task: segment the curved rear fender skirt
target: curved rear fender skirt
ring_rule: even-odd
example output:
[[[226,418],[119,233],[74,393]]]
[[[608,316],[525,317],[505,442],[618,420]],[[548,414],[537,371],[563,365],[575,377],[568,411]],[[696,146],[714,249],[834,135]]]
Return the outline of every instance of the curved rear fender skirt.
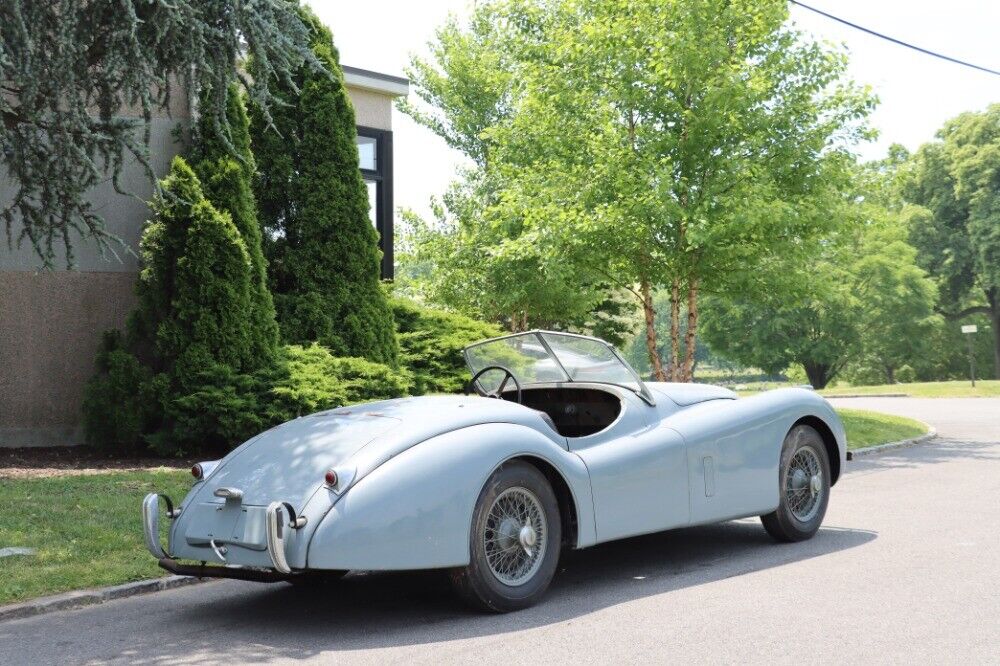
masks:
[[[504,461],[521,456],[534,456],[546,460],[562,475],[575,499],[579,526],[578,547],[595,543],[593,506],[587,469],[581,459],[532,429],[524,426],[500,423],[473,426],[439,435],[392,458],[359,481],[336,503],[316,529],[308,548],[308,569],[402,570],[463,566],[469,563],[469,537],[474,506],[487,479]]]

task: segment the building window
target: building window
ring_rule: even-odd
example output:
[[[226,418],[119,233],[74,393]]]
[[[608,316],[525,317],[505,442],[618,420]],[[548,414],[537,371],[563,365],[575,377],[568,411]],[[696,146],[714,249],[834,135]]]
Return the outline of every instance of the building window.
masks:
[[[393,215],[392,166],[392,132],[390,131],[358,126],[357,144],[359,155],[359,164],[368,194],[371,220],[379,234],[381,248],[383,255],[381,273],[383,279],[393,279]]]
[[[362,170],[373,171],[377,171],[377,139],[373,137],[359,135],[357,138],[360,166]]]

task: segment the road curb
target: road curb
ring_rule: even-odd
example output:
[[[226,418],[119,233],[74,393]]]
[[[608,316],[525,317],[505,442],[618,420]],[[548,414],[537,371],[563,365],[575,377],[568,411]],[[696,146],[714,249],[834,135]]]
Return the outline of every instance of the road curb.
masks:
[[[75,609],[142,594],[179,588],[208,581],[209,580],[186,576],[173,575],[160,578],[138,581],[103,588],[75,591],[33,599],[22,603],[0,606],[0,622],[31,617],[57,611]]]
[[[890,451],[924,444],[938,437],[936,429],[930,426],[928,432],[923,435],[913,438],[860,449],[853,450],[849,452],[851,460],[878,454]]]

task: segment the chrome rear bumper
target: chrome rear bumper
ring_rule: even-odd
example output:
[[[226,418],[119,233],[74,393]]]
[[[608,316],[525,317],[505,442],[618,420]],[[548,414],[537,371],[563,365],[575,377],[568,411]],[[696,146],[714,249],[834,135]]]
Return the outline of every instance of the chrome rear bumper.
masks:
[[[272,568],[280,574],[287,575],[292,571],[286,556],[286,538],[289,529],[297,529],[303,527],[307,522],[305,517],[297,517],[289,503],[273,502],[266,508],[265,521],[266,549]],[[190,566],[177,564],[171,557],[167,549],[161,544],[159,536],[159,501],[161,497],[167,502],[167,517],[176,518],[180,511],[175,511],[169,497],[150,492],[143,501],[142,508],[143,530],[147,549],[160,563],[161,567],[173,571]],[[207,574],[215,577],[241,577],[235,575],[215,574]],[[174,568],[163,565],[165,561],[173,563]],[[205,574],[192,573],[184,575],[194,575],[205,576]],[[225,566],[224,570],[237,570]],[[207,570],[203,565],[198,571]]]
[[[147,549],[157,559],[170,557],[166,549],[161,545],[159,535],[159,501],[160,495],[156,493],[150,493],[143,499],[142,508],[143,530]],[[165,497],[168,504],[168,511],[171,516],[175,515],[170,499]]]

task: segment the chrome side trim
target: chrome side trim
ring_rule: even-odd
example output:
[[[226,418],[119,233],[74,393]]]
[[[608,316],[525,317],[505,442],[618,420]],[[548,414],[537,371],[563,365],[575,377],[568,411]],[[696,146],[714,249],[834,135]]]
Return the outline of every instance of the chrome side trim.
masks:
[[[144,498],[142,506],[143,529],[147,549],[157,559],[168,557],[168,554],[161,544],[159,538],[159,500],[160,496],[156,493],[150,493]]]
[[[291,573],[291,569],[287,562],[285,552],[284,529],[285,525],[284,506],[282,502],[271,502],[266,511],[266,540],[267,552],[276,571],[285,574]]]

